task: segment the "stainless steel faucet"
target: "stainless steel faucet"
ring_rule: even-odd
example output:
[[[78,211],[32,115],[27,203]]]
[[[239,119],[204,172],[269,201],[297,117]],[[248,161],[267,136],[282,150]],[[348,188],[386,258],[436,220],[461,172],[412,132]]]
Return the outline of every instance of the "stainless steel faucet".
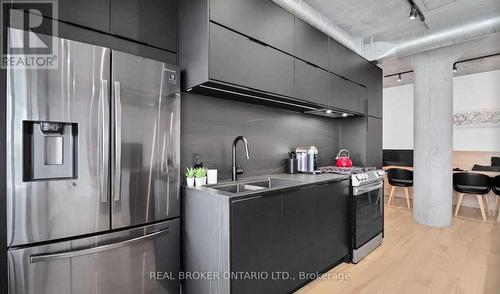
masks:
[[[234,139],[232,146],[232,181],[237,181],[237,175],[243,173],[243,169],[237,167],[236,158],[236,149],[238,141],[243,141],[246,154],[246,158],[248,159],[250,158],[248,148],[248,141],[245,137],[241,136],[239,136]]]

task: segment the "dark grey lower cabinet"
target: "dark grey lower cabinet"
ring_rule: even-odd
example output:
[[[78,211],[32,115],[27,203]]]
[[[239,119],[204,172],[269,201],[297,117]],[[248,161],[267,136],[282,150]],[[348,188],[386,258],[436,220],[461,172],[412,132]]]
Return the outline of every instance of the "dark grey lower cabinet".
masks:
[[[187,294],[202,293],[238,294],[247,293],[289,293],[303,286],[318,274],[345,260],[348,256],[347,225],[347,202],[349,195],[349,181],[340,181],[266,193],[259,195],[236,199],[195,189],[185,189],[183,196],[183,266],[185,272],[213,272],[218,274],[219,278],[213,279],[185,279],[183,289]]]
[[[348,181],[331,183],[317,187],[318,192],[317,197],[317,214],[319,217],[316,229],[318,240],[315,244],[315,249],[317,253],[315,257],[317,267],[322,271],[332,266],[332,263],[344,257],[348,254],[348,208],[348,195],[350,194]]]
[[[233,279],[231,283],[232,293],[288,293],[300,287],[308,281],[312,275],[326,270],[347,256],[348,252],[347,225],[347,199],[349,194],[348,181],[343,181],[311,186],[278,194],[271,194],[233,201],[231,207],[231,272],[263,272],[268,275],[268,279]],[[276,272],[284,272],[290,275],[288,279],[283,279],[276,277]]]
[[[283,252],[286,261],[284,271],[290,273],[290,279],[283,281],[284,289],[284,293],[290,292],[297,288],[303,281],[300,276],[301,272],[313,273],[320,270],[317,266],[315,243],[319,241],[316,236],[317,214],[317,186],[313,186],[283,194],[283,234],[285,247]]]
[[[271,279],[271,272],[282,272],[282,248],[281,193],[259,196],[232,202],[231,209],[231,272],[236,273],[247,273],[256,272],[269,274],[268,279],[251,279],[242,277],[241,279],[232,279],[231,286],[231,293],[281,293],[281,281]]]
[[[348,252],[347,223],[347,198],[349,194],[348,182],[344,181],[308,187],[298,190],[283,194],[283,235],[285,247],[283,248],[284,260],[284,271],[290,273],[290,279],[283,281],[285,293],[292,291],[303,285],[313,275],[326,270],[347,256]]]

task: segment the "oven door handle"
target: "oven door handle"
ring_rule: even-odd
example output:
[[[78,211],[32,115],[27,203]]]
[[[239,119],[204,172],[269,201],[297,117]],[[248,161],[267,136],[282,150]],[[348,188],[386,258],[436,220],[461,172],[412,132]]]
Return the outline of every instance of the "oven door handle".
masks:
[[[354,187],[353,190],[353,195],[356,196],[361,195],[365,193],[380,189],[383,187],[383,183],[378,183],[375,185],[371,185],[367,187]]]

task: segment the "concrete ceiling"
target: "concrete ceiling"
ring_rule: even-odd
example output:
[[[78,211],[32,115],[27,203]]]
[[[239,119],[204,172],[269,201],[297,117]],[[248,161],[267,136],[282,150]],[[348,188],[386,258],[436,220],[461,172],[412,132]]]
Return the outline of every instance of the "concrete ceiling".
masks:
[[[425,24],[419,21],[408,18],[411,6],[407,0],[303,0],[308,4],[329,18],[343,29],[347,31],[356,37],[362,37],[366,40],[371,37],[376,41],[392,41],[411,35],[423,33],[429,28],[434,29],[465,23],[476,20],[500,15],[500,0],[413,0],[422,11],[426,18]]]
[[[470,59],[500,53],[500,34],[496,33],[480,39],[471,41],[458,45],[459,49],[462,53],[458,61]],[[454,76],[458,76],[483,72],[496,70],[500,70],[500,55],[477,60],[474,61],[459,62],[457,66],[457,72],[454,73]],[[389,75],[411,70],[410,60],[411,56],[407,58],[395,58],[382,60],[379,65],[384,69],[384,75]],[[400,85],[413,83],[413,73],[403,74],[401,83],[397,81],[398,77],[395,76],[384,78],[384,87],[391,87]]]
[[[372,37],[374,41],[390,42],[416,35],[420,35],[443,28],[467,23],[500,15],[500,0],[414,0],[425,16],[425,23],[418,20],[409,20],[408,15],[411,7],[408,0],[302,0],[320,12],[344,30],[356,38],[361,38],[368,43]],[[464,53],[461,59],[467,59],[494,53],[500,53],[500,33],[495,33],[485,38],[469,42],[464,47]],[[473,62],[461,65],[464,69],[455,74],[465,74],[500,69],[500,63],[497,58],[490,58],[479,62]],[[405,57],[397,59],[382,60],[380,65],[384,70],[385,75],[412,69]],[[397,76],[392,83],[390,79],[385,79],[384,86],[393,86]]]

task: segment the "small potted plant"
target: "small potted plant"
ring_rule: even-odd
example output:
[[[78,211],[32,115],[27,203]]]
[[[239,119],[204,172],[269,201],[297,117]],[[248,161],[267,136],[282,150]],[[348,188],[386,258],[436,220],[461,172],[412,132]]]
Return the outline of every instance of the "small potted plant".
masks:
[[[185,173],[187,185],[189,187],[193,187],[195,184],[195,175],[196,169],[195,169],[191,167],[185,169]]]
[[[206,184],[206,180],[207,172],[205,168],[201,167],[196,169],[195,170],[195,182],[196,186],[202,186]]]

